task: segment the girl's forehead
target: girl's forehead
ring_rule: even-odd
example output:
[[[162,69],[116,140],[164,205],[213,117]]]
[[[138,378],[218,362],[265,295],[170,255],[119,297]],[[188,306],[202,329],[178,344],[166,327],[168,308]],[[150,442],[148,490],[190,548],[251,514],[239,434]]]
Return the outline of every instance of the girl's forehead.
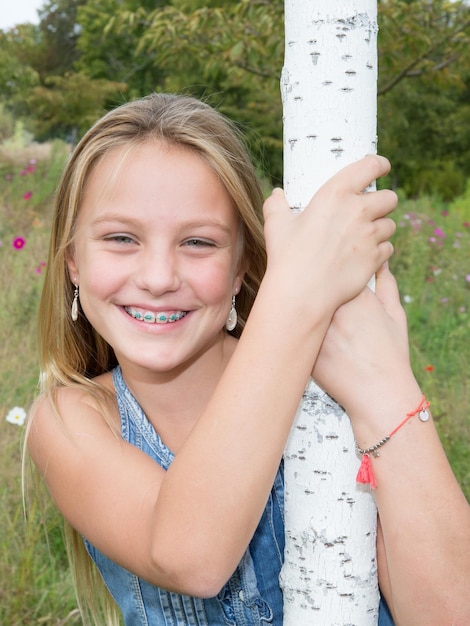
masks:
[[[84,210],[96,212],[97,208],[111,205],[136,211],[145,207],[148,212],[163,208],[170,212],[184,213],[185,207],[202,210],[210,214],[216,211],[226,220],[238,222],[240,217],[229,192],[207,160],[191,149],[158,141],[147,141],[142,144],[119,146],[112,149],[100,159],[92,170],[85,184],[79,210],[79,216]]]

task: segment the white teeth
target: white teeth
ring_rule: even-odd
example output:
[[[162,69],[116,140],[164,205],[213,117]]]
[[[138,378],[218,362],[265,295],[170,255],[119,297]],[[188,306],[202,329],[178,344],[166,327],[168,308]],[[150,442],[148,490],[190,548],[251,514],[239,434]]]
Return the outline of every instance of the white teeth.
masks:
[[[125,307],[126,312],[130,315],[135,319],[148,323],[154,323],[161,324],[172,323],[177,321],[183,318],[187,313],[183,311],[178,311],[170,313],[164,312],[153,313],[152,311],[147,311],[143,313],[131,307]]]

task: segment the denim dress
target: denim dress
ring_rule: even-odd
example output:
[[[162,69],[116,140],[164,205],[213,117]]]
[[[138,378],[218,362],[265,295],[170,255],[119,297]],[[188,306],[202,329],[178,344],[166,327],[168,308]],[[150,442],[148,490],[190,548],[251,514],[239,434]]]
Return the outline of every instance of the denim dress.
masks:
[[[279,575],[283,561],[284,543],[284,488],[283,467],[281,463],[259,525],[242,559],[233,575],[216,597],[205,599],[182,595],[153,586],[110,560],[85,539],[87,551],[98,568],[105,583],[122,612],[125,626],[268,626],[281,626],[283,619],[283,605],[282,594],[279,584]],[[121,434],[123,439],[147,454],[166,470],[175,456],[163,443],[124,381],[119,365],[113,372],[113,377],[121,421]],[[379,626],[393,626],[393,622],[388,620],[381,606]]]

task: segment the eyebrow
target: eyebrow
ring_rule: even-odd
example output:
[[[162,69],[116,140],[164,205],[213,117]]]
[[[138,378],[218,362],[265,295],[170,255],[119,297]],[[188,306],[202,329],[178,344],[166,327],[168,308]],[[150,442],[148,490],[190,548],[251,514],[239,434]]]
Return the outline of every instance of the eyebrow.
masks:
[[[216,227],[228,233],[231,233],[231,229],[225,222],[215,219],[209,219],[205,220],[188,220],[180,223],[181,228],[187,229],[209,227]],[[141,220],[137,220],[129,216],[124,216],[118,213],[105,213],[95,218],[92,223],[95,225],[108,222],[114,222],[131,226],[142,224]]]

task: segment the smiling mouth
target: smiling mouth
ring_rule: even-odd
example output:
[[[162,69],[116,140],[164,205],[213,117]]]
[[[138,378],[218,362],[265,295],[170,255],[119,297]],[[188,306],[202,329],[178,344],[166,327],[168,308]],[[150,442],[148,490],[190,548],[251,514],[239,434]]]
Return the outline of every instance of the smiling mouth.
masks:
[[[187,315],[187,311],[159,312],[155,313],[151,311],[142,311],[129,307],[124,307],[125,311],[136,320],[151,324],[153,323],[160,324],[174,323]]]

